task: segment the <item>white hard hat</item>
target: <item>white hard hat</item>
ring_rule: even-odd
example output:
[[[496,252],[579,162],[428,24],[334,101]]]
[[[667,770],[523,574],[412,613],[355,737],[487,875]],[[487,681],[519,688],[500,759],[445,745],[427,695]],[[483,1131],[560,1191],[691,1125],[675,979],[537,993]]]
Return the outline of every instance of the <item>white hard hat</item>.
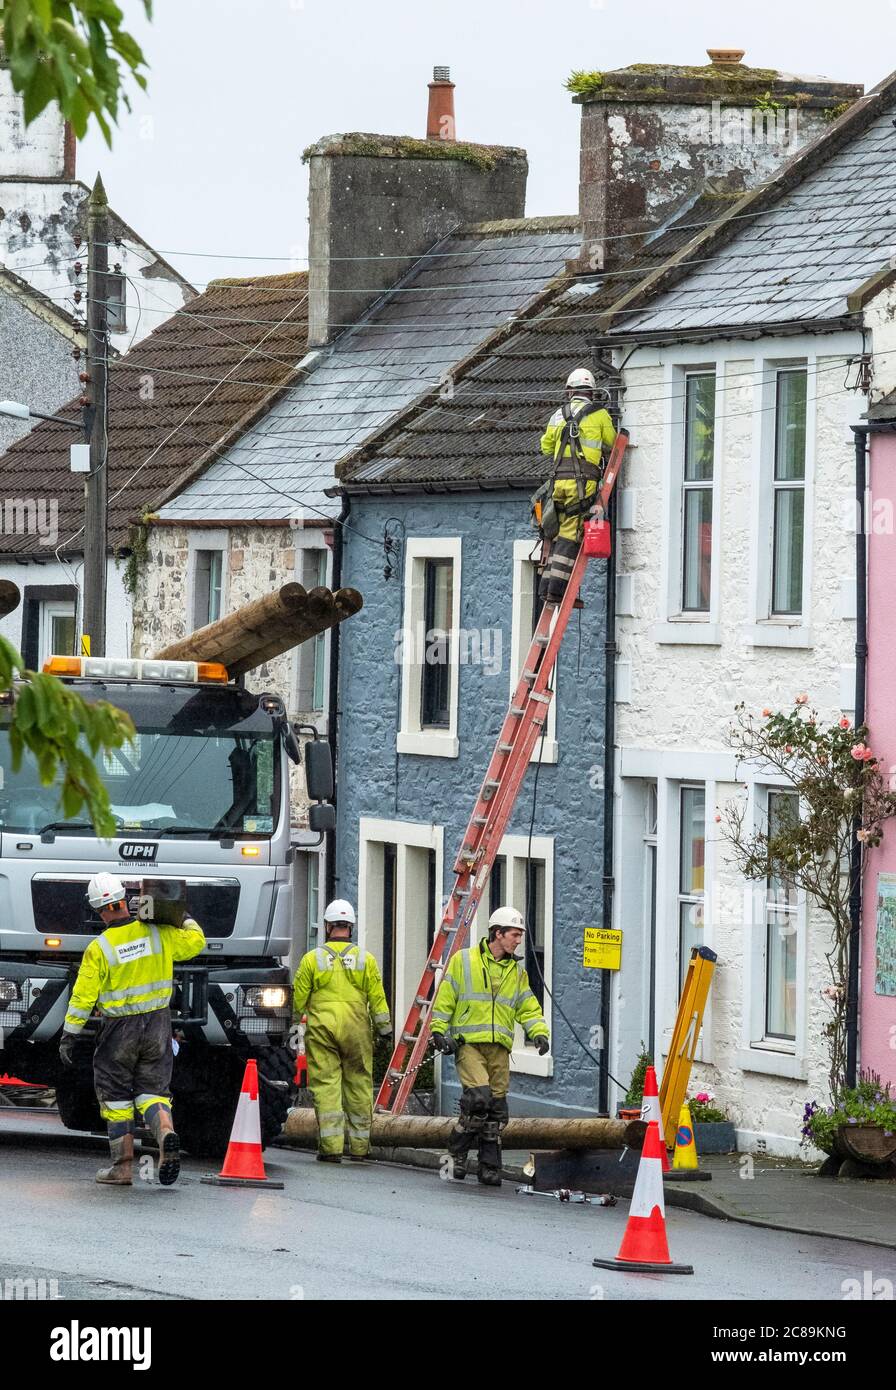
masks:
[[[566,383],[567,389],[579,388],[594,391],[597,389],[597,383],[593,374],[588,368],[581,367],[572,371],[568,377]]]
[[[326,908],[324,914],[324,921],[328,923],[346,923],[354,926],[356,920],[355,913],[351,904],[345,900],[333,900]]]
[[[115,875],[104,871],[93,876],[88,883],[87,895],[90,906],[96,910],[125,900],[126,892],[122,882]]]
[[[489,918],[489,931],[514,929],[525,930],[524,918],[520,912],[511,906],[502,906],[495,910]]]

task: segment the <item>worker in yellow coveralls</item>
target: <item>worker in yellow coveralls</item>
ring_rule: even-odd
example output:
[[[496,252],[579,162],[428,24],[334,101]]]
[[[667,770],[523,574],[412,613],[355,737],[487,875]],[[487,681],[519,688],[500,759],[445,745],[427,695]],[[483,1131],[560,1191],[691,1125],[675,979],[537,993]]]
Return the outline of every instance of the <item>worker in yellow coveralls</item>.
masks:
[[[352,905],[344,900],[334,900],[325,909],[326,944],[305,954],[295,976],[293,995],[294,1024],[307,1015],[305,1042],[308,1078],[319,1129],[318,1161],[341,1163],[346,1127],[349,1135],[349,1158],[358,1162],[368,1158],[373,1105],[372,1029],[381,1037],[391,1037],[392,1029],[388,1005],[376,959],[350,940],[356,919]]]
[[[550,606],[561,601],[582,540],[584,520],[594,503],[603,468],[603,450],[611,448],[617,436],[609,412],[596,405],[597,385],[591,370],[577,367],[567,378],[565,403],[551,416],[541,440],[541,451],[552,460],[552,500],[558,530],[545,538],[551,542],[549,555],[541,576],[539,595]]]

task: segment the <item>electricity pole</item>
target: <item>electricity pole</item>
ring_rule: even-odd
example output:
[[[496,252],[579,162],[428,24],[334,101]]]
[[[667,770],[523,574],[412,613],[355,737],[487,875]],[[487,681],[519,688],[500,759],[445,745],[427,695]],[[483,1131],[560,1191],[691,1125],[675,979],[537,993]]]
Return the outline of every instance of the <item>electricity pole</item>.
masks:
[[[87,238],[87,375],[84,423],[88,434],[90,469],[85,482],[85,533],[83,587],[83,630],[91,656],[105,656],[108,480],[108,327],[108,246],[109,238],[108,201],[99,173],[88,201]]]

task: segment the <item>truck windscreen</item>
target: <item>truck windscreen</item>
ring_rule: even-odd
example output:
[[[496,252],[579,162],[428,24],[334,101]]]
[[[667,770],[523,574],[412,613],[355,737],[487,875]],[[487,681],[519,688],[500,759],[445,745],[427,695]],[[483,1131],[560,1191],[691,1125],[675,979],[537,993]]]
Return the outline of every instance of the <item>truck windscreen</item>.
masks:
[[[88,701],[104,699],[129,713],[137,731],[135,740],[101,758],[98,767],[120,830],[194,832],[199,836],[231,832],[240,835],[270,835],[278,821],[281,791],[278,740],[271,716],[257,708],[257,697],[231,686],[207,687],[80,681],[71,682]],[[18,772],[13,774],[7,718],[0,720],[0,831],[35,833],[52,823],[58,833],[65,833],[56,787],[41,785],[35,761],[27,751]],[[70,827],[77,834],[77,820]]]

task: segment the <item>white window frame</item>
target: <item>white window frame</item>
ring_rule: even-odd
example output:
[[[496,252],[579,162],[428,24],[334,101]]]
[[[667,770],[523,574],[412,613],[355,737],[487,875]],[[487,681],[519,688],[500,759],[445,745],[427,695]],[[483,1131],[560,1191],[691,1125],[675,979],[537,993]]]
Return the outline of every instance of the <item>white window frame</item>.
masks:
[[[522,670],[523,662],[531,644],[529,633],[529,619],[534,599],[534,584],[538,583],[535,563],[532,559],[532,552],[541,544],[536,540],[522,539],[513,542],[513,566],[510,677],[509,693],[512,698]],[[556,763],[558,759],[557,724],[557,707],[558,701],[557,684],[559,663],[555,663],[553,678],[554,693],[549,706],[544,741],[540,751],[541,739],[537,741],[529,762]]]
[[[396,635],[396,658],[401,664],[400,728],[397,734],[396,745],[398,753],[457,758],[460,751],[457,733],[459,689],[459,655],[457,634],[460,628],[461,574],[461,541],[459,537],[409,538],[405,547],[404,612],[402,633]],[[452,608],[454,625],[451,646],[451,662],[449,678],[449,723],[447,729],[423,728],[421,722],[422,655],[425,648],[424,598],[424,573],[426,560],[450,560],[452,564]]]
[[[52,619],[58,617],[72,618],[75,623],[75,654],[78,649],[77,614],[75,600],[42,600],[39,605],[38,636],[38,672],[42,669],[44,663],[53,653],[51,643]]]
[[[811,623],[814,535],[814,489],[816,466],[816,432],[817,352],[812,350],[792,358],[778,355],[756,360],[756,382],[754,390],[754,409],[759,423],[753,434],[752,476],[753,480],[751,531],[750,620],[743,629],[745,640],[755,646],[810,648],[813,644]],[[778,372],[799,369],[806,370],[807,381],[802,600],[802,614],[772,614],[773,583],[776,410]]]
[[[724,414],[724,361],[697,361],[667,365],[664,374],[664,409],[662,459],[662,495],[664,500],[659,621],[650,628],[650,637],[659,644],[719,645],[721,641],[720,616],[720,588],[722,477]],[[683,547],[685,442],[686,438],[686,384],[688,376],[715,374],[715,416],[712,491],[712,528],[710,606],[706,613],[683,609]]]
[[[554,836],[534,835],[530,841],[528,835],[511,834],[503,836],[496,856],[504,857],[506,864],[506,882],[511,885],[515,882],[517,865],[522,861],[523,867],[529,858],[544,862],[544,878],[545,920],[544,927],[544,973],[546,986],[543,1012],[548,1028],[552,1033],[552,1002],[553,984],[552,965],[555,918],[554,901]],[[554,1070],[553,1055],[540,1056],[534,1048],[526,1046],[523,1028],[517,1024],[511,1056],[511,1070],[523,1074],[544,1077],[552,1077]],[[488,904],[488,883],[486,887],[474,920],[470,944],[475,945],[487,934],[489,913]],[[512,902],[523,913],[525,902]]]
[[[799,1080],[808,1079],[807,1054],[807,1033],[808,913],[805,893],[799,893],[797,918],[796,1018],[795,1040],[766,1036],[767,887],[765,882],[744,882],[744,996],[742,1014],[741,1046],[735,1059],[742,1070]],[[751,779],[748,784],[747,824],[758,830],[767,825],[768,791],[793,791],[793,786],[785,779],[764,773],[761,780]]]
[[[213,551],[221,553],[221,604],[219,617],[223,617],[228,611],[227,599],[229,583],[229,533],[223,529],[214,529],[206,531],[191,533],[188,538],[188,566],[186,604],[186,618],[192,632],[195,615],[196,579],[199,552]]]
[[[387,842],[396,845],[395,906],[396,915],[394,972],[396,985],[393,1006],[393,1023],[397,1037],[405,1020],[421,979],[428,952],[424,933],[419,933],[413,951],[409,950],[408,928],[412,922],[419,924],[419,907],[409,900],[410,870],[408,851],[415,849],[433,850],[435,854],[435,873],[437,888],[444,885],[444,826],[361,816],[359,823],[358,894],[358,934],[360,944],[372,951],[381,967],[383,954],[382,887],[382,852],[376,848]],[[440,892],[435,907],[437,932],[445,898]]]

